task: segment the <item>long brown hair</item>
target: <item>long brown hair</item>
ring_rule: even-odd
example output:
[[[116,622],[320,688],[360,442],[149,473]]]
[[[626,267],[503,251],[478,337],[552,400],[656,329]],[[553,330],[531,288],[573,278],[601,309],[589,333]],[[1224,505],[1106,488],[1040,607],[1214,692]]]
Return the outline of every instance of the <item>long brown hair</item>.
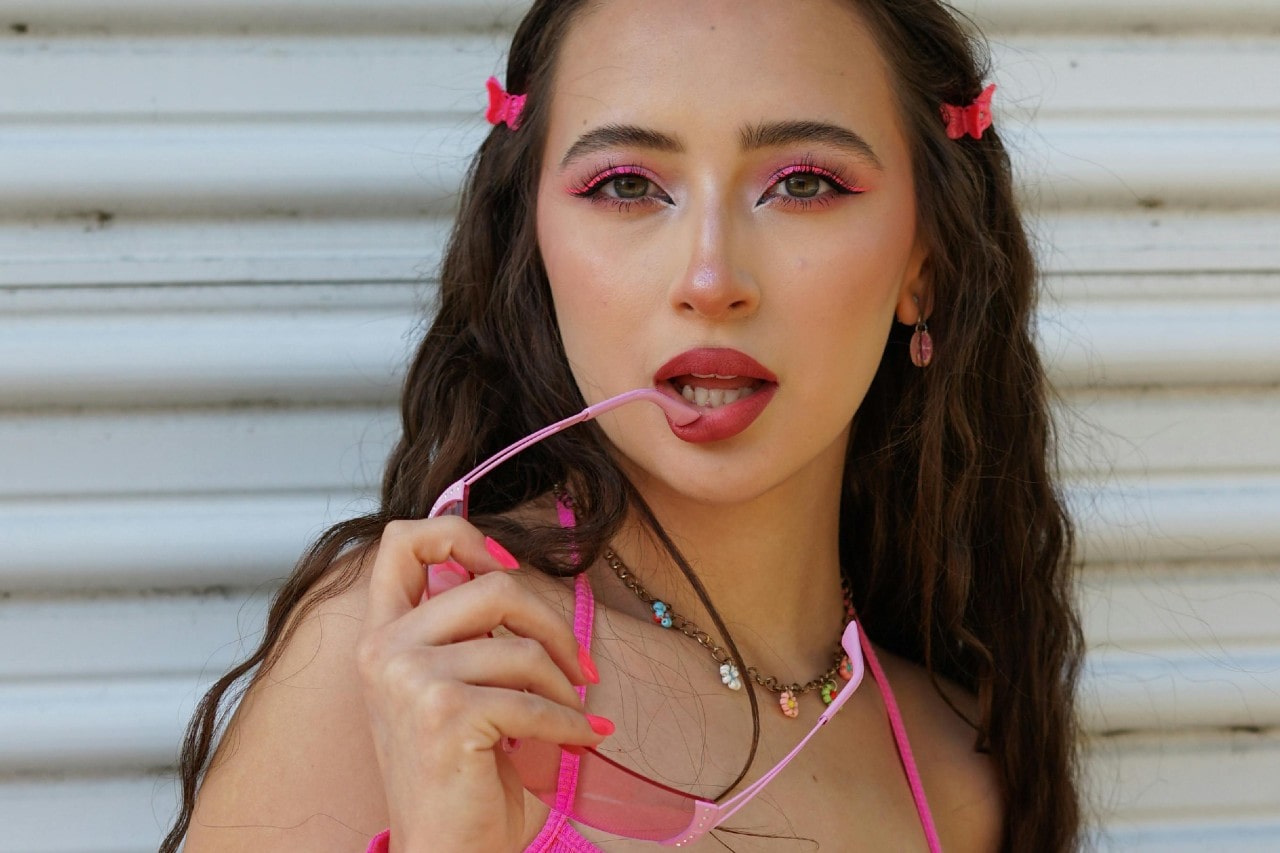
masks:
[[[906,354],[910,328],[896,326],[850,435],[841,512],[841,557],[863,624],[882,646],[978,694],[974,748],[991,753],[1004,796],[1004,850],[1069,851],[1080,839],[1074,697],[1083,644],[1072,604],[1070,560],[1073,529],[1053,482],[1054,456],[1044,373],[1030,334],[1038,276],[1013,194],[1009,158],[994,127],[980,139],[948,140],[939,113],[941,103],[967,104],[981,91],[986,75],[976,43],[949,8],[933,0],[849,0],[872,31],[890,67],[913,161],[920,231],[928,246],[933,310],[929,321],[940,355],[927,370],[913,368]],[[441,271],[438,311],[409,368],[402,398],[403,435],[387,463],[378,512],[333,526],[306,553],[273,601],[261,646],[206,693],[186,734],[179,771],[183,805],[160,853],[175,852],[191,820],[196,794],[237,687],[269,668],[296,626],[318,603],[347,589],[362,569],[360,557],[391,519],[422,518],[442,489],[492,452],[584,406],[563,351],[533,227],[536,189],[558,47],[586,0],[536,0],[513,38],[506,75],[509,90],[529,94],[519,133],[495,127],[473,160]],[[689,566],[611,458],[604,434],[592,423],[556,435],[490,475],[472,495],[473,520],[505,538],[528,563],[554,575],[574,574],[566,535],[557,528],[518,526],[500,515],[573,477],[580,519],[572,545],[589,567],[633,509],[652,530],[699,594],[735,658],[732,638]],[[757,734],[740,774],[746,775],[754,756],[760,715],[751,697]]]

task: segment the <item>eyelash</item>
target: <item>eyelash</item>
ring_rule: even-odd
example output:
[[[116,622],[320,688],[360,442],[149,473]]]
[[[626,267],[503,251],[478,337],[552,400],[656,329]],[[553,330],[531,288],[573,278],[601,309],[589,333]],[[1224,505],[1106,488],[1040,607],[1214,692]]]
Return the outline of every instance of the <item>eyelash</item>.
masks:
[[[775,172],[769,179],[769,189],[757,204],[761,204],[768,198],[774,198],[785,207],[806,211],[816,205],[829,205],[834,200],[833,196],[862,195],[866,190],[845,178],[839,169],[820,165],[807,158],[803,161],[785,167]],[[571,195],[586,199],[594,204],[604,204],[621,211],[633,209],[639,205],[671,201],[664,193],[661,198],[647,196],[637,199],[620,199],[599,192],[608,182],[624,177],[633,177],[643,179],[657,186],[656,177],[648,170],[636,165],[622,165],[610,163],[601,171],[570,190]],[[812,174],[826,181],[834,191],[809,199],[771,194],[772,190],[785,179],[798,174]]]
[[[807,157],[803,162],[785,167],[774,173],[769,180],[769,190],[771,191],[789,177],[799,174],[808,174],[815,175],[828,183],[834,192],[807,199],[775,195],[771,197],[781,200],[784,206],[806,211],[816,205],[826,206],[834,202],[834,196],[846,196],[861,195],[866,189],[847,179],[838,168],[821,166]],[[771,192],[766,192],[765,196],[769,196]]]
[[[607,165],[604,170],[592,176],[578,186],[571,189],[570,193],[575,196],[586,199],[594,204],[605,204],[617,210],[627,210],[641,204],[652,203],[659,200],[650,196],[632,200],[610,197],[598,191],[611,181],[624,177],[633,177],[643,179],[657,186],[657,180],[655,175],[642,167],[635,165],[621,165],[612,163]]]

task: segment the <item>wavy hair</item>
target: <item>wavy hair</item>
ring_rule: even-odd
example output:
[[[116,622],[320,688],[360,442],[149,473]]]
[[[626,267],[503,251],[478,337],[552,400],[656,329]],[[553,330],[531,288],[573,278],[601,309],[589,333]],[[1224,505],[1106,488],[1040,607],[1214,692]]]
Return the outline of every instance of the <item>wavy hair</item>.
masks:
[[[977,693],[975,749],[991,753],[1004,797],[1003,850],[1075,850],[1080,831],[1074,698],[1083,645],[1072,603],[1072,525],[1054,483],[1055,455],[1044,371],[1031,336],[1038,275],[1014,195],[1008,155],[994,127],[978,139],[948,140],[939,113],[941,103],[969,103],[982,89],[987,70],[981,45],[952,9],[934,0],[845,0],[871,30],[887,62],[910,147],[920,232],[927,245],[932,296],[931,331],[942,355],[925,371],[908,366],[909,327],[896,325],[848,440],[841,510],[840,558],[864,625],[883,647]],[[529,94],[519,133],[497,126],[473,159],[441,270],[438,310],[409,367],[402,395],[402,436],[387,463],[377,512],[330,527],[304,555],[273,601],[260,647],[207,691],[188,729],[180,761],[181,809],[160,853],[176,851],[190,823],[200,783],[238,688],[269,669],[299,622],[319,603],[349,588],[363,567],[362,557],[390,520],[423,517],[441,490],[491,453],[585,405],[565,358],[535,235],[536,189],[559,44],[589,0],[536,0],[513,37],[506,75],[509,90]],[[472,495],[472,517],[549,575],[572,576],[571,545],[589,567],[633,509],[684,572],[741,667],[741,655],[697,577],[612,459],[603,433],[593,422],[559,434],[488,476]],[[572,477],[581,524],[572,531],[515,524],[501,515]],[[749,690],[756,733],[737,780],[753,764],[760,712]]]

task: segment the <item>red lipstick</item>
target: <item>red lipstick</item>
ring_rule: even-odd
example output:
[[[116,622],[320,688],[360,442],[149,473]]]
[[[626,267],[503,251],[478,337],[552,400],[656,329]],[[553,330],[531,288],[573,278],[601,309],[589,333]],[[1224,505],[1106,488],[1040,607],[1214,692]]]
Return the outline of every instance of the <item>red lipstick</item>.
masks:
[[[725,348],[696,348],[677,355],[659,368],[654,375],[655,385],[661,393],[681,397],[684,388],[697,389],[695,402],[701,415],[697,420],[683,426],[672,423],[670,428],[678,438],[695,444],[728,439],[746,430],[769,404],[778,386],[776,375],[751,357],[737,350]],[[731,402],[723,402],[729,394],[738,397]]]

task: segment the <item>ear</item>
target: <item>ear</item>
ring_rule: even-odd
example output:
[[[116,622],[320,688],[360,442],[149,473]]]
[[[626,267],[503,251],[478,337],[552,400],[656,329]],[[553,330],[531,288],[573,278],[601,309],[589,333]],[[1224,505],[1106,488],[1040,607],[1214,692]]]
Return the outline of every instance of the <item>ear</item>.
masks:
[[[921,319],[927,320],[932,312],[933,288],[930,259],[926,248],[921,240],[917,239],[906,266],[896,308],[895,315],[898,322],[913,327]]]

